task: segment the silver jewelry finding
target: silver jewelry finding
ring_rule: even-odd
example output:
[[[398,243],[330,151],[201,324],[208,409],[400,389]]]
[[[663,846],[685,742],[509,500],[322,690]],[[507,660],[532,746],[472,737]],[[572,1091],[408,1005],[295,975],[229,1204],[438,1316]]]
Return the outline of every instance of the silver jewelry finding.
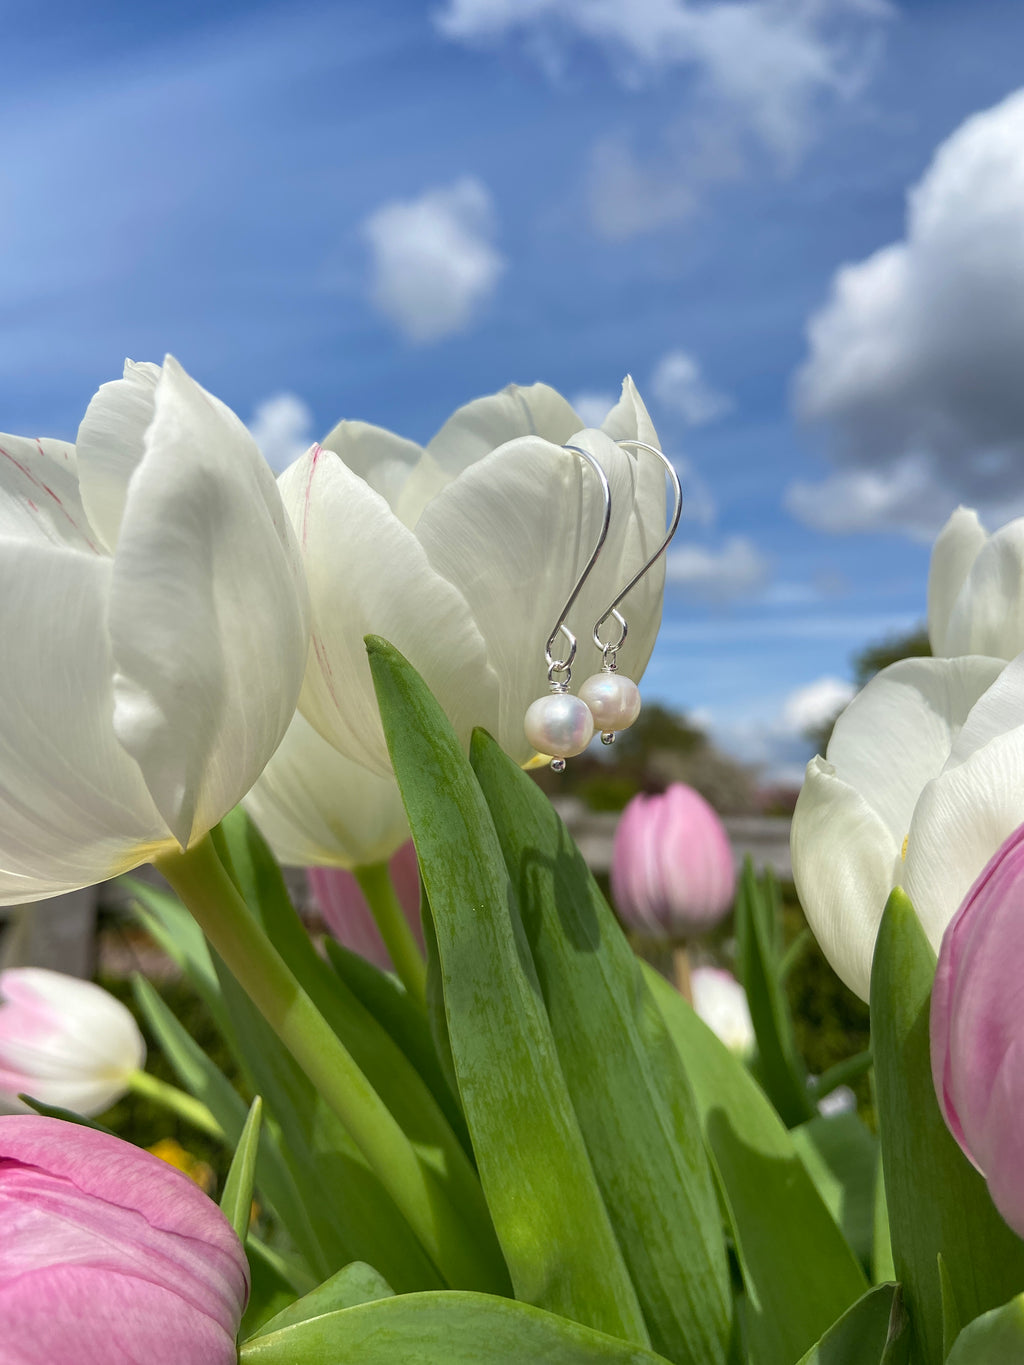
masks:
[[[603,497],[603,514],[600,534],[558,617],[545,646],[550,692],[532,703],[525,714],[524,727],[526,737],[537,752],[552,755],[551,768],[558,773],[565,769],[565,759],[583,752],[595,732],[593,717],[587,704],[569,693],[571,667],[577,653],[577,639],[567,625],[567,618],[598,558],[607,538],[611,513],[611,495],[607,477],[598,460],[584,448],[567,444],[562,448],[580,456],[597,475]],[[564,658],[554,656],[553,649],[560,634],[569,647]]]
[[[667,456],[657,447],[638,440],[622,439],[616,444],[649,452],[661,460],[668,474],[674,494],[674,507],[667,533],[657,549],[627,583],[597,621],[593,631],[593,641],[602,654],[602,671],[588,678],[579,689],[579,696],[587,705],[592,715],[595,728],[600,730],[602,744],[613,744],[616,734],[634,723],[641,709],[641,697],[635,682],[617,674],[617,655],[628,634],[628,626],[625,618],[618,608],[628,594],[666,551],[678,526],[682,509],[682,492],[678,474]],[[600,631],[611,618],[618,626],[617,638],[604,641]]]

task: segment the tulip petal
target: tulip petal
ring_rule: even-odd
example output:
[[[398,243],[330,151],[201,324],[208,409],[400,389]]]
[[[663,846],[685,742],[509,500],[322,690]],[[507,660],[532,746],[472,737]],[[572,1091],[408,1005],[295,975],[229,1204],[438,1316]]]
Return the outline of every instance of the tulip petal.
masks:
[[[136,764],[117,743],[109,723],[113,707],[110,648],[106,631],[107,600],[113,565],[108,559],[55,547],[0,540],[0,576],[7,589],[0,597],[0,639],[18,644],[6,651],[0,691],[0,905],[23,902],[91,884],[132,868],[171,844],[170,835],[151,800]]]
[[[310,723],[343,753],[386,778],[391,772],[363,641],[368,632],[390,640],[411,660],[440,701],[467,747],[473,725],[484,723],[497,712],[497,678],[489,665],[484,642],[462,594],[432,568],[421,544],[391,511],[384,499],[331,453],[316,449],[280,476],[281,494],[300,538],[313,612],[312,652],[299,706]],[[334,681],[344,679],[343,693]]]
[[[934,542],[929,571],[927,616],[929,637],[933,656],[940,657],[959,652],[946,647],[950,618],[959,593],[977,556],[988,537],[975,511],[961,506],[951,516]]]
[[[440,467],[452,478],[500,446],[519,437],[538,436],[556,444],[562,444],[582,428],[583,423],[571,405],[555,390],[546,384],[537,383],[529,386],[509,385],[498,393],[477,399],[458,409],[429,443],[426,449]]]
[[[872,954],[881,918],[893,883],[900,848],[878,814],[857,790],[841,779],[832,765],[817,757],[810,762],[793,817],[791,841],[794,881],[805,915],[826,957],[842,980],[865,1001],[869,996]]]
[[[322,448],[337,454],[352,471],[358,475],[394,509],[406,482],[423,457],[424,452],[422,447],[383,428],[359,421],[343,420],[336,425],[320,444]]]
[[[114,729],[122,745],[137,760],[156,805],[181,846],[216,823],[249,789],[284,734],[293,713],[306,656],[305,595],[298,552],[271,473],[247,430],[234,414],[193,382],[170,356],[157,387],[155,415],[145,437],[145,453],[132,478],[124,508],[111,589],[110,630],[116,664]]]
[[[619,400],[609,413],[601,425],[601,430],[615,440],[634,439],[660,448],[658,434],[631,376],[627,375],[623,381]]]
[[[123,378],[103,384],[93,398],[79,427],[76,444],[82,500],[91,523],[109,551],[113,552],[117,543],[130,477],[143,457],[145,433],[153,418],[157,385],[161,374],[160,366],[151,363],[126,360]]]
[[[1024,653],[1003,667],[992,683],[974,705],[955,740],[946,766],[951,767],[961,762],[993,738],[1024,724]]]
[[[409,836],[408,825],[394,776],[383,777],[341,755],[297,712],[280,746],[243,803],[281,863],[291,866],[316,865],[346,869],[387,860]]]
[[[909,829],[903,883],[933,947],[938,948],[946,928],[966,894],[994,852],[1024,820],[1024,726],[997,737],[928,783],[922,792]]]
[[[957,734],[977,700],[1004,667],[1000,660],[974,657],[942,659],[916,658],[902,660],[880,671],[851,702],[837,722],[827,749],[827,757],[843,781],[860,792],[875,810],[900,848],[909,828],[922,787],[942,770]]]
[[[54,440],[0,434],[0,535],[7,539],[36,541],[101,553],[83,506],[78,485],[75,449],[69,444]]]
[[[1000,529],[981,547],[951,610],[945,641],[945,653],[988,655],[1009,659],[1024,649],[1024,518],[1018,518]]]

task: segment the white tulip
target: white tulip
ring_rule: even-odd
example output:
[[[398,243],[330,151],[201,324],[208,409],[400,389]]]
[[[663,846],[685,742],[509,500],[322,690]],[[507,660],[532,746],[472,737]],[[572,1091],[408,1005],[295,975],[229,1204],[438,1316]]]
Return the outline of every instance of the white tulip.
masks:
[[[747,1057],[753,1052],[756,1041],[746,993],[740,982],[728,971],[712,967],[697,967],[691,973],[690,984],[694,1009],[698,1015],[730,1050],[740,1057]]]
[[[903,660],[883,670],[855,697],[837,722],[825,757],[811,760],[792,822],[793,877],[809,923],[836,972],[861,998],[868,999],[872,956],[879,920],[892,887],[905,888],[934,948],[939,947],[944,930],[987,861],[1024,818],[1024,662],[1023,653],[1007,665],[1002,659],[978,656]]]
[[[974,510],[961,507],[955,511],[938,536],[932,554],[928,590],[928,625],[933,655],[940,657],[974,654],[1010,660],[1024,649],[1024,518],[1014,519],[989,537]]]
[[[597,536],[604,505],[594,473],[583,460],[559,447],[570,440],[585,447],[602,463],[611,484],[612,515],[607,544],[568,621],[579,640],[572,690],[600,669],[601,655],[590,640],[595,621],[665,535],[664,471],[655,456],[615,445],[616,437],[657,443],[656,432],[630,379],[619,400],[600,430],[587,430],[569,403],[545,385],[507,389],[458,410],[425,449],[379,428],[346,421],[279,478],[281,492],[299,537],[312,603],[312,649],[299,707],[315,729],[351,759],[385,776],[390,770],[362,638],[369,633],[381,635],[402,651],[425,678],[466,744],[474,725],[484,725],[518,762],[534,756],[522,730],[528,705],[547,691],[544,645]],[[660,619],[665,569],[660,561],[624,603],[630,633],[618,659],[621,673],[638,681],[650,656]]]
[[[282,864],[293,866],[325,866],[349,870],[386,861],[409,837],[409,828],[395,778],[380,776],[345,757],[320,737],[298,711],[278,749],[243,803]]]
[[[108,1110],[129,1088],[129,1078],[145,1064],[145,1043],[132,1014],[122,1003],[95,984],[46,969],[18,968],[0,972],[0,1113],[31,1112],[16,1096],[22,1093],[51,1106],[67,1108],[88,1117]]]
[[[127,364],[123,379],[104,385],[90,403],[75,444],[0,435],[0,635],[5,643],[0,672],[0,904],[34,900],[103,880],[200,837],[246,793],[284,734],[293,713],[307,651],[307,605],[300,558],[272,476],[241,421],[168,358],[164,366]]]

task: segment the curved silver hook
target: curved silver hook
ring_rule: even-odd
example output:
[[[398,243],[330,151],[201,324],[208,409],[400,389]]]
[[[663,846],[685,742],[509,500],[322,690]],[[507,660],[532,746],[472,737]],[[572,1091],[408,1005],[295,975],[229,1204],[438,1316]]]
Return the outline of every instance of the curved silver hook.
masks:
[[[636,448],[656,455],[662,462],[669,476],[674,495],[675,503],[669,527],[665,537],[657,549],[634,575],[597,621],[593,633],[594,643],[607,660],[624,642],[628,629],[625,619],[617,609],[628,594],[666,551],[678,526],[682,509],[682,492],[679,477],[673,465],[663,451],[643,441],[625,438],[615,442],[620,446]],[[610,617],[614,617],[620,627],[620,634],[617,641],[607,642],[600,638],[600,629]]]
[[[577,651],[577,639],[566,624],[566,619],[595,564],[607,538],[611,513],[611,498],[608,478],[599,462],[589,451],[575,445],[567,444],[561,448],[578,454],[587,462],[597,475],[603,495],[604,506],[601,530],[595,546],[565,603],[546,643],[545,656],[548,666],[549,682],[554,682],[553,674],[557,672],[569,672]],[[564,660],[554,658],[551,651],[559,632],[563,635],[569,645],[568,657]]]

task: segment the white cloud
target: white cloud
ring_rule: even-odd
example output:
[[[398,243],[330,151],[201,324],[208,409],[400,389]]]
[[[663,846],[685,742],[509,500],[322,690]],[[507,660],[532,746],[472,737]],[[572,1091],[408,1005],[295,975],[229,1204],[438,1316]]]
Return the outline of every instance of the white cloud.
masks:
[[[851,683],[833,676],[824,676],[795,690],[786,697],[779,718],[779,727],[782,732],[791,736],[802,737],[807,731],[819,728],[832,720],[838,712],[848,704],[856,690]]]
[[[493,292],[507,263],[493,244],[496,223],[492,199],[486,187],[474,177],[464,177],[448,187],[432,189],[415,200],[386,202],[363,223],[363,233],[371,249],[373,272],[371,296],[375,306],[413,342],[429,342],[466,330]]]
[[[655,159],[639,160],[627,140],[616,136],[597,145],[591,170],[590,197],[596,225],[609,236],[625,237],[687,216],[708,186],[741,173],[750,160],[751,141],[785,170],[794,167],[819,130],[822,101],[849,101],[861,92],[876,61],[882,28],[893,12],[885,0],[716,0],[698,5],[688,0],[449,0],[435,14],[435,26],[450,40],[483,47],[516,37],[552,78],[560,80],[576,48],[587,45],[600,49],[619,82],[630,89],[643,88],[679,71],[689,75],[687,116],[666,130],[666,144]]]
[[[313,441],[313,415],[307,404],[295,393],[283,392],[271,397],[258,405],[249,426],[250,431],[267,461],[277,474],[281,472],[308,450]]]
[[[1021,381],[1024,328],[1024,95],[1022,89],[995,107],[966,120],[937,151],[925,175],[909,193],[905,238],[837,271],[828,303],[809,321],[809,357],[795,379],[795,400],[800,416],[822,428],[836,472],[822,484],[796,484],[788,493],[789,508],[809,523],[833,530],[899,529],[929,536],[959,501],[976,506],[998,521],[1024,505],[1024,385]]]
[[[691,426],[707,424],[722,416],[732,408],[732,401],[728,396],[715,390],[703,377],[699,363],[690,353],[682,350],[674,350],[664,355],[658,363],[650,383],[650,389],[656,401],[667,411],[679,415]]]
[[[770,562],[747,537],[732,536],[718,552],[694,545],[683,546],[669,553],[666,565],[666,578],[668,583],[681,589],[685,595],[695,599],[722,603],[754,594],[764,587],[770,574]]]
[[[570,399],[571,404],[582,420],[586,427],[600,428],[608,414],[618,401],[618,395],[607,391],[586,390],[577,394]]]

